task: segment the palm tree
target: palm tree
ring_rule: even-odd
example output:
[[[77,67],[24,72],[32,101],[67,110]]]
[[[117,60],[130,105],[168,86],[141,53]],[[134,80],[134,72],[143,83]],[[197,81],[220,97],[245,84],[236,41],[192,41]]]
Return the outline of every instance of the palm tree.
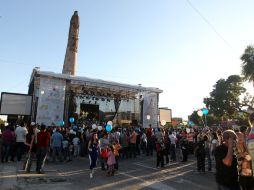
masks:
[[[242,67],[242,71],[243,79],[246,81],[253,82],[254,84],[254,47],[250,45],[251,46],[247,46],[247,47],[244,52],[244,53],[241,57],[242,62],[243,60]]]

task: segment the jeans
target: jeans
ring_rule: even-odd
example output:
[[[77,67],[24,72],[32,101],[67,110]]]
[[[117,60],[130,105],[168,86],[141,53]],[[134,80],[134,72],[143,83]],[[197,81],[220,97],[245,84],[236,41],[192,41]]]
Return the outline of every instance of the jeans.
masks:
[[[170,144],[170,151],[171,159],[172,161],[176,161],[176,145],[174,144]]]
[[[136,157],[136,144],[132,143],[130,143],[130,158],[131,158],[133,154],[135,159]]]
[[[21,161],[22,155],[24,154],[25,150],[25,146],[24,142],[18,142],[16,143],[17,149],[17,161]]]
[[[205,150],[208,163],[208,170],[210,171],[212,168],[212,162],[211,157],[210,150],[211,149],[207,148]]]
[[[148,138],[147,141],[147,156],[148,156],[150,155],[148,154],[153,155],[153,147],[154,149],[153,144],[153,140],[150,138]]]
[[[122,150],[122,158],[124,158],[128,159],[129,155],[127,154],[129,154],[129,150],[128,147],[123,147]]]
[[[58,158],[61,162],[62,160],[62,158],[61,147],[52,147],[53,151],[53,162],[57,161],[56,160],[56,156],[58,156]]]
[[[38,148],[37,151],[36,155],[37,159],[36,171],[39,172],[40,172],[42,167],[43,161],[44,161],[47,154],[47,148],[41,147],[42,148]]]
[[[9,144],[3,144],[2,146],[1,161],[3,162],[5,162],[3,161],[8,162],[8,158],[10,154],[11,146],[13,145]]]

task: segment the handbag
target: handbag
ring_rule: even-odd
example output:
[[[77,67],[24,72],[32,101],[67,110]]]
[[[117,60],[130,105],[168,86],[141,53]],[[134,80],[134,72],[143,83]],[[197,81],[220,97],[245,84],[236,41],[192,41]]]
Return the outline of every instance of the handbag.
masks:
[[[102,158],[107,158],[108,154],[107,149],[102,149],[101,154],[100,154]]]

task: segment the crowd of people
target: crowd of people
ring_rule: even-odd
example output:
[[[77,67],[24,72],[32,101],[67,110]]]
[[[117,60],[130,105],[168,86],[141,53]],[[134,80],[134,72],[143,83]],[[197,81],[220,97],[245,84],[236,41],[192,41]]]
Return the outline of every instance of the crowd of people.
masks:
[[[46,161],[53,162],[69,162],[80,156],[88,156],[90,161],[90,178],[94,178],[94,169],[99,162],[101,169],[106,171],[106,176],[113,176],[119,167],[119,161],[123,159],[133,159],[142,154],[148,156],[152,156],[156,153],[156,168],[162,168],[166,166],[171,162],[188,162],[188,154],[194,154],[197,160],[197,173],[203,173],[216,169],[216,181],[218,185],[218,189],[252,189],[252,177],[251,158],[246,144],[247,140],[247,128],[241,128],[241,130],[227,130],[213,129],[208,127],[196,128],[154,128],[150,125],[146,129],[139,126],[120,127],[116,127],[109,131],[105,128],[99,129],[95,129],[91,126],[71,127],[67,128],[63,127],[38,125],[33,122],[27,127],[23,124],[15,125],[2,126],[2,132],[0,136],[1,154],[1,162],[20,161],[24,156],[24,161],[23,168],[26,172],[30,172],[33,160],[36,160],[36,173],[43,173],[44,166]],[[214,159],[217,165],[213,164]],[[207,159],[207,169],[205,163]]]

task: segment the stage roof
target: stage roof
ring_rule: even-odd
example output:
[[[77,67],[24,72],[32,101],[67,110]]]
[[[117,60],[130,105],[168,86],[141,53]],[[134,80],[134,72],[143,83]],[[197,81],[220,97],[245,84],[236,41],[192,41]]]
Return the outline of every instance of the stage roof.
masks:
[[[153,87],[145,87],[138,85],[133,85],[104,80],[78,76],[74,76],[66,74],[63,74],[46,71],[41,71],[34,69],[31,76],[30,83],[31,83],[34,77],[38,77],[42,76],[47,77],[51,77],[59,79],[69,80],[72,85],[78,87],[76,86],[83,87],[81,86],[92,87],[98,89],[110,89],[114,91],[126,91],[134,93],[140,93],[145,92],[147,93],[152,92],[156,93],[160,93],[164,92],[161,89]]]

